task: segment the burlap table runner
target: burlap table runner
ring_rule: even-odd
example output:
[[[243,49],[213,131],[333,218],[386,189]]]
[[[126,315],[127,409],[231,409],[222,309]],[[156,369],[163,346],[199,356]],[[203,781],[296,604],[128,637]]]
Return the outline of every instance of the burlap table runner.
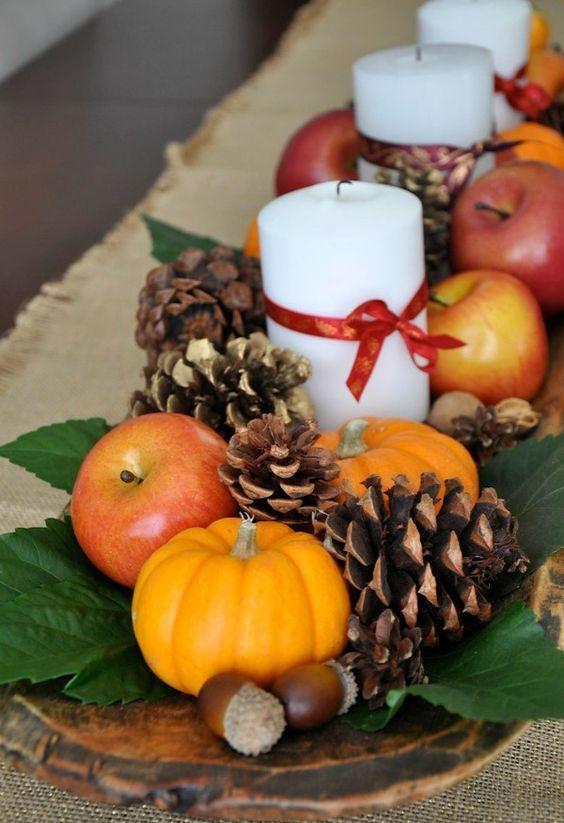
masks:
[[[101,244],[88,251],[57,284],[48,284],[18,317],[14,332],[0,343],[0,439],[1,443],[39,425],[74,417],[102,416],[115,423],[123,416],[128,395],[139,385],[144,356],[131,339],[136,297],[147,270],[152,266],[148,237],[140,219],[140,212],[240,245],[249,219],[272,195],[273,170],[281,148],[291,131],[313,113],[342,104],[351,98],[350,63],[363,53],[413,40],[416,0],[317,0],[300,13],[275,56],[252,78],[211,113],[199,133],[186,144],[168,146],[167,167],[146,198]],[[437,797],[407,807],[360,819],[394,821],[556,821],[564,819],[562,776],[564,729],[560,723],[535,723],[505,754],[479,775]],[[84,801],[0,764],[0,820],[10,823],[40,819],[45,823],[76,823],[111,820],[136,823],[179,819],[149,807],[119,809]],[[0,526],[3,530],[40,524],[45,517],[57,515],[66,501],[66,496],[2,460],[0,467]],[[564,43],[564,10],[561,0],[545,0],[539,4],[553,21],[553,39]]]

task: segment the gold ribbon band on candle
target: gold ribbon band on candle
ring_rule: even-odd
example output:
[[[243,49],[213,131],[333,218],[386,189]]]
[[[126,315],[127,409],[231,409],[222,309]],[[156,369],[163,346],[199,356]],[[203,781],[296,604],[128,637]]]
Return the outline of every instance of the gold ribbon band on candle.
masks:
[[[552,99],[540,84],[523,82],[526,75],[526,65],[523,65],[512,77],[504,78],[497,74],[494,75],[495,85],[495,92],[503,94],[511,106],[533,120],[538,120],[543,112],[551,103]]]
[[[464,187],[471,174],[477,159],[487,152],[497,152],[514,147],[523,141],[501,141],[493,139],[476,142],[468,148],[434,144],[419,145],[415,144],[398,144],[381,141],[360,133],[360,146],[359,153],[362,158],[374,165],[387,169],[407,167],[413,170],[424,172],[432,168],[440,172],[443,176],[440,185],[445,186],[452,198]]]
[[[309,335],[360,343],[346,385],[358,402],[377,362],[385,338],[394,332],[399,332],[414,363],[419,369],[428,372],[435,366],[438,354],[436,349],[454,349],[466,344],[462,341],[447,335],[430,335],[411,321],[425,308],[428,297],[427,284],[425,280],[400,315],[394,314],[383,300],[369,300],[359,305],[343,319],[305,314],[282,307],[265,296],[266,315],[283,327]],[[417,362],[417,355],[425,362]]]

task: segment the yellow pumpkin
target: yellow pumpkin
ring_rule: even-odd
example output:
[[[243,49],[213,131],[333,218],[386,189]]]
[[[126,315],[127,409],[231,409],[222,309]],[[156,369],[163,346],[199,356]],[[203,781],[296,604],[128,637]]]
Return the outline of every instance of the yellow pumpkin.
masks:
[[[449,478],[458,477],[474,502],[479,494],[477,468],[469,452],[457,441],[426,424],[403,419],[366,417],[350,421],[337,432],[325,432],[315,444],[335,451],[341,471],[336,481],[340,485],[351,487],[357,495],[365,491],[362,481],[371,474],[380,474],[384,490],[393,485],[394,477],[400,474],[406,475],[414,487],[418,487],[420,475],[424,472],[435,472],[441,482]]]
[[[159,678],[180,691],[197,695],[205,682],[216,673],[236,671],[260,685],[267,686],[278,676],[298,664],[323,661],[339,654],[345,646],[350,603],[345,583],[334,561],[315,537],[295,531],[282,523],[242,521],[238,518],[226,518],[215,521],[207,528],[192,528],[179,533],[151,556],[142,568],[134,591],[132,613],[135,635],[147,663]]]

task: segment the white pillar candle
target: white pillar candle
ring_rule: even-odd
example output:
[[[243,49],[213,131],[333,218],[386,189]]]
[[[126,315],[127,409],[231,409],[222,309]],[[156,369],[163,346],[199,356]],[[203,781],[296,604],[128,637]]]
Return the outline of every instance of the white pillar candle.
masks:
[[[258,217],[264,290],[266,297],[282,308],[313,316],[343,319],[363,302],[373,299],[382,299],[393,313],[401,314],[421,286],[424,276],[421,203],[413,194],[395,187],[358,182],[338,186],[336,182],[327,182],[292,192],[276,199],[261,210]],[[333,429],[357,415],[399,416],[422,421],[427,415],[429,399],[428,375],[415,366],[400,334],[396,331],[385,338],[377,363],[359,401],[354,398],[346,384],[358,350],[358,342],[323,338],[292,330],[267,317],[267,332],[273,343],[305,355],[312,362],[313,374],[307,385],[320,426]],[[424,308],[413,321],[426,331],[426,313]]]
[[[528,0],[429,0],[419,7],[417,15],[418,29],[418,40],[421,44],[440,43],[469,43],[489,49],[493,56],[494,71],[502,78],[511,78],[527,63],[529,52],[530,22],[531,6]],[[496,130],[504,130],[520,122],[524,116],[510,106],[503,94],[495,94],[494,111]]]
[[[488,50],[474,46],[443,44],[423,47],[408,46],[385,50],[364,56],[353,64],[353,74],[356,124],[359,132],[369,138],[386,143],[413,145],[444,145],[466,148],[491,136],[493,121],[492,105],[493,101],[492,58]],[[362,180],[373,181],[377,167],[363,158],[359,158],[359,175]]]

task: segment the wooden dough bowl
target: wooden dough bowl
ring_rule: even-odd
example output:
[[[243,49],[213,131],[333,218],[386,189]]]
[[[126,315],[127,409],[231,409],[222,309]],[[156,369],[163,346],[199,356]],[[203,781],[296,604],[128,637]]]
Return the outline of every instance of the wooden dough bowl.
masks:
[[[383,731],[371,735],[355,731],[339,720],[312,734],[286,734],[272,752],[255,759],[239,756],[204,727],[197,715],[193,700],[182,696],[157,703],[142,703],[101,708],[85,706],[59,695],[54,686],[22,687],[7,688],[0,698],[0,750],[7,762],[29,773],[91,799],[115,804],[148,803],[190,816],[258,819],[315,819],[368,812],[421,799],[448,788],[488,764],[522,732],[526,723],[502,724],[466,720],[416,700]],[[526,583],[526,597],[540,618],[550,638],[564,646],[564,551],[559,552]],[[551,372],[536,404],[544,416],[539,436],[562,430],[564,371],[564,327],[552,334]]]

